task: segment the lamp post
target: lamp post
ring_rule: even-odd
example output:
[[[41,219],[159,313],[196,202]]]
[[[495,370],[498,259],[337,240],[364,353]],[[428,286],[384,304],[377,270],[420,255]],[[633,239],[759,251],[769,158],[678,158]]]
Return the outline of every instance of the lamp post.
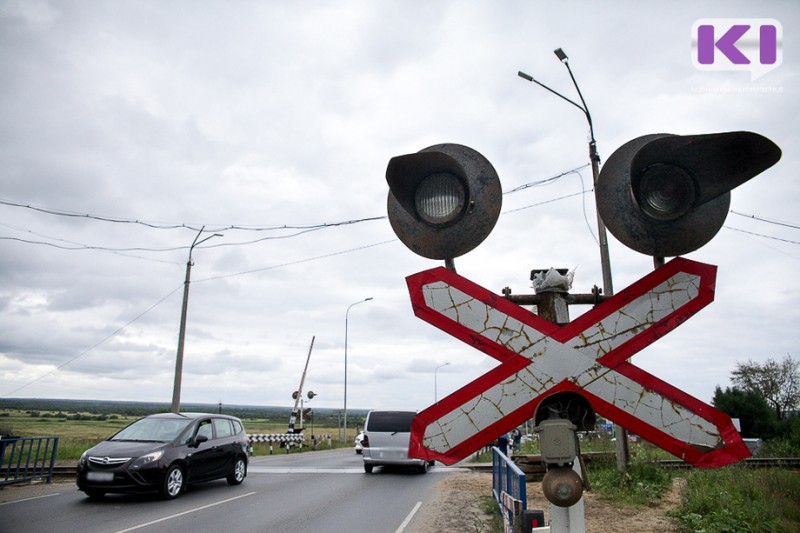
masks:
[[[347,437],[347,358],[348,336],[348,316],[351,308],[356,305],[372,300],[372,296],[351,304],[348,307],[346,312],[345,329],[344,365],[344,409],[343,407],[344,415],[344,423],[343,421],[344,431],[342,441],[343,445],[346,441]]]
[[[438,394],[437,375],[438,369],[444,366],[447,366],[451,364],[447,362],[437,366],[434,371],[435,385],[435,403],[438,403]]]
[[[559,48],[553,51],[558,59],[566,66],[580,99],[582,105],[575,102],[536,80],[529,75],[519,71],[518,75],[524,79],[535,83],[570,103],[581,110],[585,115],[589,124],[590,132],[589,150],[593,176],[593,183],[596,188],[599,174],[599,165],[600,159],[597,151],[591,116],[585,101],[569,65],[568,57],[563,49]],[[614,292],[612,280],[608,243],[606,227],[597,209],[597,221],[603,283],[603,293],[607,296],[612,296]],[[616,445],[616,457],[617,467],[620,472],[626,471],[629,455],[627,440],[627,430],[617,424],[614,429],[617,436]]]
[[[585,114],[590,128],[590,134],[589,151],[593,175],[593,182],[596,187],[599,174],[599,165],[600,159],[597,152],[592,120],[590,113],[577,83],[569,65],[568,57],[562,49],[558,48],[554,52],[557,57],[566,67],[580,98],[581,104],[577,103],[538,81],[521,71],[518,72],[519,77],[535,83],[578,108]],[[598,210],[597,217],[598,235],[601,259],[601,266],[603,281],[603,291],[605,295],[610,296],[614,294],[611,272],[610,260],[606,228]]]
[[[182,374],[185,334],[188,304],[188,299],[192,261],[192,254],[194,247],[214,237],[223,236],[222,234],[213,234],[199,241],[198,240],[203,231],[205,226],[203,226],[191,245],[186,268],[183,297],[176,362],[172,401],[170,411],[176,413],[180,412],[180,402]]]

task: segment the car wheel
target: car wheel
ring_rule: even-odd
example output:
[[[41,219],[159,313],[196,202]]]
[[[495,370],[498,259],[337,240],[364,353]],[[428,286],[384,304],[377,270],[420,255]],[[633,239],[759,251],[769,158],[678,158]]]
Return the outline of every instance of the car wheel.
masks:
[[[236,459],[232,473],[227,476],[227,480],[228,484],[233,485],[237,485],[241,484],[246,476],[246,469],[247,469],[245,461],[243,458],[240,457]]]
[[[428,466],[429,464],[426,460],[419,468],[421,474],[426,474],[428,470]]]
[[[364,471],[367,473],[372,473],[373,471],[373,465],[367,464],[365,462],[364,467]]]
[[[183,469],[178,465],[172,465],[168,469],[161,488],[161,496],[165,499],[169,500],[178,497],[185,487],[185,478]]]

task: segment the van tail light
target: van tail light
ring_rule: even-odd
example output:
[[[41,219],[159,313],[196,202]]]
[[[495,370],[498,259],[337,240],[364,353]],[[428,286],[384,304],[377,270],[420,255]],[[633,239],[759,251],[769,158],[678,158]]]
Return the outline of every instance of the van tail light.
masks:
[[[367,435],[364,435],[363,439],[362,440],[362,447],[364,448],[369,447],[369,440]]]

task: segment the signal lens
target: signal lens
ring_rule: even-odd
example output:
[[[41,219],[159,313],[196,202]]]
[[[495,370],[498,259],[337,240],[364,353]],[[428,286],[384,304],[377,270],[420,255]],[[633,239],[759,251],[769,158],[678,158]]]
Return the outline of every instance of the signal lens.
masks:
[[[466,200],[466,193],[465,188],[461,180],[451,174],[445,173],[436,173],[425,177],[419,184],[415,192],[415,206],[421,218],[427,223],[438,226],[448,225],[456,220],[463,210]]]
[[[688,173],[678,166],[667,164],[654,164],[645,169],[639,182],[637,198],[643,211],[652,218],[657,220],[668,221],[677,219],[690,211],[694,205],[696,194],[696,189],[694,181]]]

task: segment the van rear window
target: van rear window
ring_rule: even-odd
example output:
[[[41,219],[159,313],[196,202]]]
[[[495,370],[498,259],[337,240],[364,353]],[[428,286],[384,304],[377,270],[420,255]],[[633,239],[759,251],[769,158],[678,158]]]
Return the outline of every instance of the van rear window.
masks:
[[[412,421],[416,413],[412,411],[377,411],[370,413],[367,427],[367,431],[378,432],[410,432]]]

